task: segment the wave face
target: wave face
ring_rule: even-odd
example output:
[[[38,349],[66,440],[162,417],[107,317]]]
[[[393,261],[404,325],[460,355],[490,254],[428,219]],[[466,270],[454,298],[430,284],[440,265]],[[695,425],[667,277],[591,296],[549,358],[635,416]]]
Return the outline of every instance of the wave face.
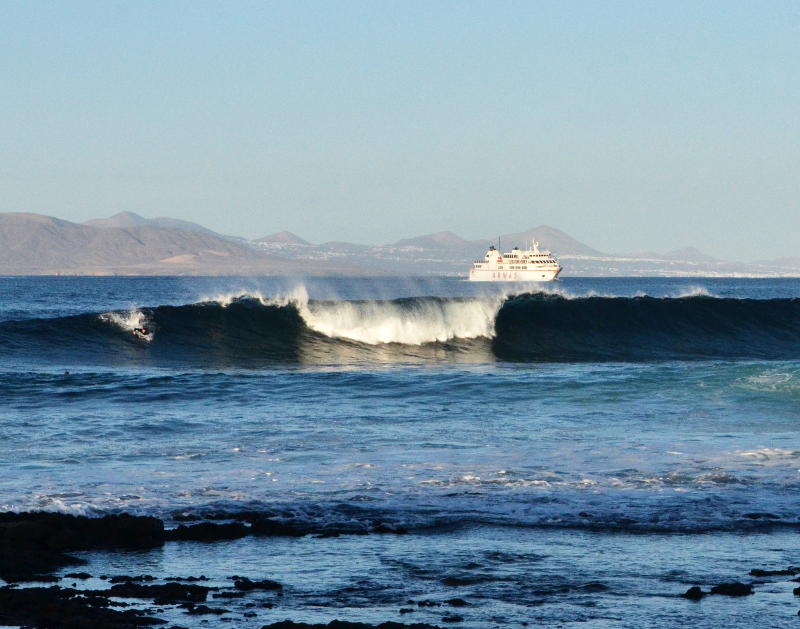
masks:
[[[543,294],[527,294],[510,298],[499,311],[495,324],[494,354],[503,359],[521,361],[624,361],[726,359],[792,359],[800,356],[800,299],[769,299],[765,300],[718,298],[701,295],[677,298],[631,297],[584,297],[573,299]]]
[[[150,364],[248,365],[265,361],[332,364],[368,361],[442,360],[544,362],[583,362],[726,359],[792,359],[800,357],[800,299],[741,299],[694,296],[675,298],[633,297],[566,297],[541,292],[494,298],[453,298],[421,297],[390,300],[313,301],[303,294],[277,299],[246,295],[177,306],[161,306],[128,311],[6,322],[0,329],[0,347],[7,353],[80,363],[81,359],[120,364],[143,362]],[[145,325],[153,332],[147,340],[136,337],[132,330]]]

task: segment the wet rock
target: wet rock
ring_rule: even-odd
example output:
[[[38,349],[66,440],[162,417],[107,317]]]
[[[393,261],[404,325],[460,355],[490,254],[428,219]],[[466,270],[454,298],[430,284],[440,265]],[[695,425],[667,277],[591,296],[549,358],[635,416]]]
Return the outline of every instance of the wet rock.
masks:
[[[793,589],[793,595],[798,596],[800,596],[800,587],[798,587]]]
[[[683,594],[681,596],[690,600],[701,600],[707,593],[703,592],[699,586],[692,586]]]
[[[789,568],[784,570],[772,570],[754,569],[750,570],[749,575],[756,577],[783,576],[793,576],[800,573],[800,569],[793,568]]]
[[[196,606],[192,605],[193,606],[187,608],[186,614],[191,615],[221,615],[229,612],[229,610],[222,608],[211,608],[205,605],[200,605]]]
[[[178,581],[191,582],[206,581],[210,580],[204,575],[201,575],[198,577],[193,576],[183,577],[167,577],[163,579],[166,581]]]
[[[65,578],[80,579],[88,579],[93,577],[88,572],[74,572],[72,573],[68,573],[64,576]]]
[[[157,579],[150,575],[139,575],[135,576],[123,575],[118,575],[110,578],[108,582],[113,583],[137,582],[146,581],[154,581]]]
[[[133,610],[119,611],[107,608],[112,604],[103,596],[84,596],[82,592],[71,589],[54,586],[47,588],[0,588],[0,625],[8,625],[36,627],[51,629],[127,629],[165,623],[160,619],[147,616],[143,612]]]
[[[739,596],[744,596],[754,594],[752,584],[746,584],[739,582],[732,582],[730,583],[723,583],[712,587],[710,593],[715,594],[738,597]]]
[[[172,541],[215,541],[237,539],[244,537],[250,534],[250,528],[239,522],[220,524],[206,522],[189,526],[181,525],[174,529],[166,530],[164,533],[165,539]]]
[[[96,548],[146,548],[158,546],[163,542],[163,522],[157,518],[124,514],[93,518],[46,512],[32,512],[28,513],[0,513],[0,544],[5,546],[20,545],[55,550],[82,550]]]
[[[62,552],[16,546],[12,547],[4,547],[0,542],[0,577],[8,582],[24,581],[36,575],[52,572],[63,567],[73,565],[84,565],[84,561]]]
[[[99,518],[44,512],[30,512],[16,513],[0,513],[0,577],[8,581],[17,581],[32,575],[50,573],[63,566],[86,563],[64,553],[71,551],[101,548],[127,548],[134,549],[155,547],[163,543],[163,523],[156,518],[125,515],[112,515]]]
[[[242,591],[261,590],[274,591],[281,590],[283,586],[278,582],[267,579],[259,581],[253,581],[246,577],[242,577],[234,576],[234,587],[238,590]]]
[[[208,593],[212,588],[203,586],[172,583],[153,585],[144,585],[131,582],[113,585],[109,591],[109,595],[122,598],[136,598],[153,599],[156,604],[173,604],[187,601],[195,603],[206,601]]]
[[[246,595],[246,591],[224,591],[226,592],[221,592],[213,594],[213,598],[228,599],[241,598]]]
[[[412,612],[416,611],[412,608],[401,608],[398,613],[402,615],[410,613],[414,613]]]
[[[422,600],[417,602],[417,606],[420,607],[440,607],[441,603],[437,601],[427,600]]]
[[[296,525],[267,518],[254,520],[251,525],[251,531],[253,535],[262,536],[276,536],[299,537],[306,535],[313,532],[306,527],[301,527]]]
[[[461,598],[453,598],[445,601],[445,603],[451,606],[456,607],[463,607],[468,606],[471,604]]]
[[[458,615],[454,615],[450,616],[446,616],[442,618],[442,621],[445,622],[450,623],[454,623],[463,622],[463,617]]]

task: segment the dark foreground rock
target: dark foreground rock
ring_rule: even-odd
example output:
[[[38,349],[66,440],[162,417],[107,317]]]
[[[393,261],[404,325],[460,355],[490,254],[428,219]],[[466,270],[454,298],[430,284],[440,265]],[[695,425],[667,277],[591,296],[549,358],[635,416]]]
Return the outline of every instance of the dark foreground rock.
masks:
[[[163,522],[157,518],[125,515],[111,515],[100,518],[91,518],[66,514],[42,512],[24,513],[0,513],[0,578],[10,582],[29,579],[36,575],[45,574],[67,565],[79,565],[83,562],[67,554],[71,551],[107,548],[142,549],[161,545],[164,540]]]
[[[744,596],[753,594],[753,586],[750,584],[746,584],[739,582],[733,582],[729,583],[723,583],[712,587],[710,593],[714,594],[730,596]]]
[[[158,546],[163,543],[164,531],[163,522],[157,518],[124,514],[93,518],[58,513],[42,512],[21,513],[0,513],[0,543],[7,547],[14,544],[59,550],[76,550],[96,548],[117,548],[140,549]]]
[[[118,575],[110,577],[108,580],[111,584],[118,583],[150,581],[154,581],[157,579],[151,575]]]
[[[211,608],[205,605],[186,604],[181,606],[188,610],[184,613],[191,615],[221,615],[229,612],[229,610],[222,608]]]
[[[712,588],[709,592],[705,592],[698,586],[692,586],[681,595],[684,598],[697,601],[709,594],[730,596],[734,597],[745,596],[754,594],[753,588],[753,584],[746,584],[739,582],[720,583]]]
[[[87,596],[77,590],[56,587],[42,588],[26,588],[18,589],[6,587],[0,589],[0,625],[27,626],[50,629],[131,629],[139,627],[164,624],[163,620],[151,617],[139,611],[133,610],[120,611],[108,608],[111,604],[107,597],[95,596]]]
[[[273,591],[277,591],[281,590],[283,586],[278,582],[267,579],[259,581],[253,581],[246,577],[233,576],[234,586],[237,590],[244,591],[260,590]]]
[[[702,591],[702,589],[698,586],[692,586],[683,594],[681,596],[690,600],[701,600],[707,593]]]
[[[205,541],[210,542],[214,541],[238,539],[246,536],[250,534],[250,528],[239,522],[222,524],[202,523],[188,526],[184,525],[180,525],[175,529],[165,531],[165,539],[172,541]]]
[[[164,584],[145,585],[139,583],[129,582],[127,583],[113,585],[108,592],[111,596],[123,598],[133,598],[152,599],[157,604],[172,604],[186,602],[196,603],[205,602],[209,591],[217,589],[198,585],[171,582]]]
[[[782,576],[792,576],[800,574],[800,569],[796,568],[789,568],[785,569],[772,570],[758,569],[751,569],[749,573],[750,576],[759,577]]]

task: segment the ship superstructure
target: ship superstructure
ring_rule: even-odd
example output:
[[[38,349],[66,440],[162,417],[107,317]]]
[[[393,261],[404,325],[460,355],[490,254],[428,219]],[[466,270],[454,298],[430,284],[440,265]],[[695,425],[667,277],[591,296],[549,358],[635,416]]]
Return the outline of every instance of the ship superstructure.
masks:
[[[502,253],[491,245],[483,259],[474,262],[469,272],[469,281],[531,281],[542,282],[555,280],[562,268],[550,251],[543,251],[539,249],[539,243],[534,240],[529,250],[521,250],[517,247],[506,253]]]

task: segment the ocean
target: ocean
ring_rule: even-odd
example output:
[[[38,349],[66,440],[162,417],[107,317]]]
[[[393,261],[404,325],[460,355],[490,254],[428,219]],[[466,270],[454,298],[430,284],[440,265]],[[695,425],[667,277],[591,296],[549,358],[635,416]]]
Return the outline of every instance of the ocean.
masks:
[[[158,616],[183,626],[257,627],[288,618],[298,621],[414,622],[463,627],[795,627],[800,603],[789,577],[752,576],[750,570],[782,570],[800,563],[800,279],[568,278],[541,286],[478,284],[454,278],[124,278],[0,277],[0,511],[42,510],[94,516],[120,512],[158,516],[168,524],[261,517],[305,534],[169,544],[159,548],[126,553],[80,552],[92,574],[200,575],[217,584],[234,574],[280,581],[283,595],[264,594],[263,605],[246,607],[245,599],[225,600],[227,614],[209,619],[166,605]],[[714,594],[696,602],[680,597],[691,586],[736,582],[753,583],[754,595],[733,598]],[[138,326],[149,329],[146,339],[132,334]]]

